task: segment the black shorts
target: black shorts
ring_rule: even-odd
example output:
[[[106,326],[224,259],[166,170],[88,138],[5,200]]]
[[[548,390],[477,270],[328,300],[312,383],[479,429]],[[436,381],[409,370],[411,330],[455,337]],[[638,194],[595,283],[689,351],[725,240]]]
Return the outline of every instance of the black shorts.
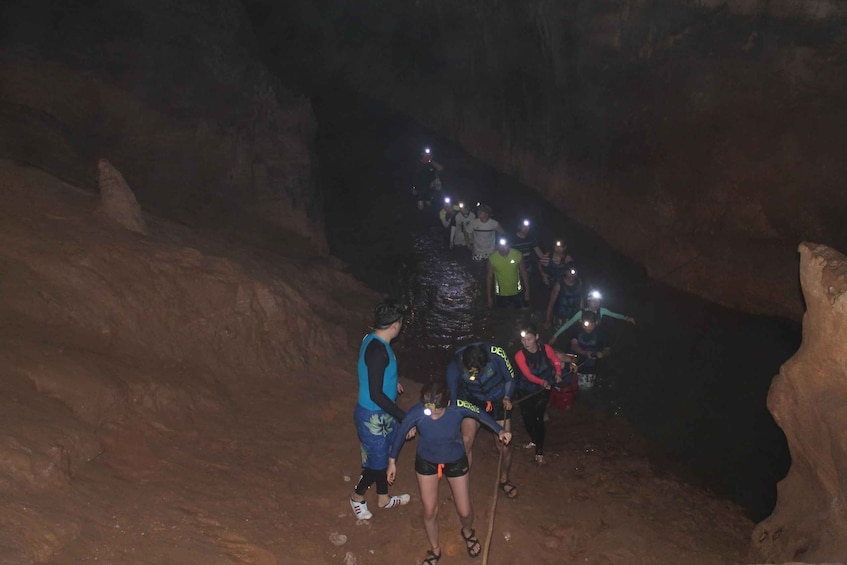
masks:
[[[523,292],[512,296],[507,296],[495,295],[495,306],[502,308],[510,307],[517,308],[524,308],[528,305],[524,298]]]
[[[449,478],[461,477],[467,474],[469,470],[469,463],[466,455],[463,455],[461,458],[453,462],[444,464],[442,471],[444,475]],[[418,474],[427,476],[438,474],[438,470],[439,464],[430,462],[416,455],[415,466],[415,470]]]

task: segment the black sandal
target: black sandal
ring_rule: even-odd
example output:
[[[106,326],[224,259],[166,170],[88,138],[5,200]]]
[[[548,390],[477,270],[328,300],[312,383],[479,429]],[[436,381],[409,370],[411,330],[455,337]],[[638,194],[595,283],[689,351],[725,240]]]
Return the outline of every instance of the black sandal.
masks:
[[[427,551],[426,558],[422,561],[422,565],[436,565],[439,561],[443,553],[435,554],[431,549]]]
[[[467,551],[470,557],[474,558],[479,556],[481,552],[481,545],[479,540],[475,534],[475,530],[471,529],[469,536],[465,536],[463,528],[460,528],[460,533],[462,537],[465,542]]]
[[[505,481],[500,483],[500,489],[505,493],[508,498],[512,499],[517,498],[518,494],[517,486],[513,484],[509,479]]]

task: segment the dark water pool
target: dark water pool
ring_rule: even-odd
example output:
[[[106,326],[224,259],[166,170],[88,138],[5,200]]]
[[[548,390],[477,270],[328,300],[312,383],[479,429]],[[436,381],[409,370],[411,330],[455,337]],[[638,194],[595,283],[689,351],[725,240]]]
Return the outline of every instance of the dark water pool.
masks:
[[[587,228],[553,209],[528,187],[479,163],[456,146],[410,121],[351,94],[335,91],[313,99],[319,125],[316,148],[318,180],[326,198],[326,219],[331,251],[349,264],[351,273],[380,292],[404,298],[413,310],[397,346],[402,355],[405,375],[423,381],[443,373],[455,345],[479,339],[495,341],[513,352],[519,345],[514,328],[522,319],[542,319],[547,290],[537,280],[532,284],[532,308],[527,311],[491,311],[484,307],[482,270],[463,253],[447,250],[447,235],[437,222],[437,208],[418,212],[408,188],[418,153],[423,145],[431,145],[443,166],[444,192],[470,202],[483,201],[494,207],[494,216],[508,228],[527,216],[538,226],[542,243],[565,237],[587,285],[603,290],[606,308],[636,317],[637,326],[612,321],[608,326],[615,355],[603,365],[596,410],[627,419],[659,447],[659,462],[690,481],[742,505],[755,521],[770,514],[776,499],[775,483],[785,475],[790,462],[785,438],[765,407],[767,390],[780,365],[798,349],[801,328],[795,323],[734,312],[648,280],[641,266],[618,253]]]

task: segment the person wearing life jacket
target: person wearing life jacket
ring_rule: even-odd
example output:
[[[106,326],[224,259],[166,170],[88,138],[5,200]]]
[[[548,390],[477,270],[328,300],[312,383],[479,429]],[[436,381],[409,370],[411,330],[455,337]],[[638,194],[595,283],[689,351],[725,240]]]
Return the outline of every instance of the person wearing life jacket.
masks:
[[[442,207],[439,212],[439,219],[443,228],[448,229],[454,225],[454,218],[460,209],[458,204],[453,204],[451,199],[449,196],[445,196],[442,201]]]
[[[419,210],[423,210],[424,206],[431,204],[434,197],[441,189],[440,172],[443,171],[443,166],[439,163],[433,160],[431,148],[425,147],[421,153],[420,159],[413,183],[412,192],[417,198],[417,205]]]
[[[473,232],[470,225],[476,218],[476,216],[469,206],[462,201],[458,203],[459,212],[454,215],[453,225],[451,228],[451,239],[450,250],[456,246],[463,247],[467,247],[470,236],[468,234]]]
[[[554,242],[552,254],[543,256],[539,261],[539,265],[543,281],[548,287],[563,280],[568,268],[568,264],[574,262],[573,257],[568,253],[566,244],[563,239],[559,239]]]
[[[459,349],[447,369],[446,379],[453,403],[459,406],[473,405],[479,409],[487,412],[507,431],[511,431],[511,402],[515,389],[515,374],[508,356],[503,348],[489,343],[474,343]],[[500,487],[510,499],[518,496],[517,487],[509,479],[512,455],[510,446],[497,443],[497,448],[502,457],[501,472],[499,479]],[[472,449],[480,424],[475,419],[465,419],[462,423],[462,435],[469,463],[472,464]]]
[[[544,446],[546,431],[544,417],[550,397],[550,392],[553,387],[562,383],[562,365],[553,348],[540,342],[537,327],[533,324],[526,324],[520,331],[522,348],[513,356],[519,371],[517,386],[519,404],[525,427],[531,440],[525,447],[535,449],[535,461],[540,466],[546,465],[547,461],[544,457]]]
[[[354,410],[354,421],[361,446],[362,462],[362,472],[349,501],[357,519],[366,520],[373,517],[367,506],[365,496],[369,488],[376,483],[379,507],[388,509],[407,504],[411,497],[407,494],[389,496],[387,479],[388,453],[398,426],[405,416],[405,412],[396,404],[396,399],[404,390],[398,379],[397,360],[389,343],[399,335],[403,323],[404,309],[402,305],[392,300],[386,300],[375,306],[373,331],[364,337],[359,351],[358,372],[359,391],[357,403]]]
[[[559,325],[569,319],[583,308],[583,286],[576,267],[573,263],[565,263],[566,270],[563,279],[553,284],[548,302],[544,327],[549,328],[554,324]]]
[[[604,318],[620,319],[629,323],[635,325],[636,321],[633,317],[617,313],[600,306],[602,298],[601,292],[593,290],[588,293],[586,299],[587,307],[576,313],[561,326],[554,334],[550,340],[550,344],[554,344],[558,337],[572,326],[582,319],[585,312],[593,312],[596,317],[596,323],[600,324]]]
[[[578,378],[579,390],[584,391],[590,389],[594,386],[596,378],[596,370],[597,360],[609,354],[610,351],[601,332],[597,331],[598,321],[598,316],[594,311],[584,310],[581,317],[580,330],[577,336],[571,339],[569,353],[578,355]]]

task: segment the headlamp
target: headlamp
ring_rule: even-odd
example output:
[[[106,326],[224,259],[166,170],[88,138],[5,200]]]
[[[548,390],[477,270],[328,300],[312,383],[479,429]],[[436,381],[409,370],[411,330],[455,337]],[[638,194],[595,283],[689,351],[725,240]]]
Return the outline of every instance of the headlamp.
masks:
[[[560,241],[556,241],[556,247],[562,247],[562,242]]]
[[[593,300],[599,300],[603,297],[602,296],[600,292],[596,290],[594,290],[589,293],[588,299]]]
[[[480,370],[476,368],[472,368],[468,370],[469,378],[470,381],[475,381],[477,375],[479,371]]]
[[[431,148],[429,147],[425,147],[424,150],[425,153],[427,154],[431,154]]]
[[[587,321],[584,321],[583,324],[584,327],[588,327],[589,326],[591,322]]]
[[[507,244],[507,240],[504,238],[500,238],[499,241],[499,245],[502,246],[506,246]]]
[[[524,219],[526,220],[523,220],[523,226],[528,227],[530,226],[530,221],[528,219]]]
[[[577,273],[576,269],[572,269],[574,268],[570,269],[569,273],[572,275],[576,275]]]
[[[463,202],[459,202],[458,205],[460,209],[463,209],[464,208],[464,204]]]
[[[425,407],[423,411],[426,416],[430,416],[434,413],[433,412],[436,407],[435,403],[428,403],[424,405]]]
[[[449,196],[446,196],[444,199],[444,203],[446,204],[450,204],[451,200]]]
[[[523,329],[520,333],[521,338],[525,338],[528,334],[529,333],[524,330]]]

